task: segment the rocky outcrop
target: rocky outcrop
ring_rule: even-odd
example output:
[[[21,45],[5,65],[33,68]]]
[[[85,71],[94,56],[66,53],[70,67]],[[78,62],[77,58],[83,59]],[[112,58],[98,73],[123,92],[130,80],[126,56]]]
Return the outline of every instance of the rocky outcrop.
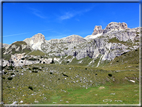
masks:
[[[55,44],[58,43],[81,43],[86,41],[84,38],[78,35],[70,35],[70,36],[60,39],[52,39],[45,42],[48,43]]]
[[[11,55],[11,59],[13,62],[13,66],[19,66],[28,65],[32,64],[39,63],[39,61],[30,61],[26,59],[25,58],[25,54],[23,53],[21,54],[17,54]]]
[[[89,40],[90,39],[94,39],[99,37],[106,33],[110,33],[116,31],[117,34],[118,32],[117,31],[127,30],[125,29],[130,30],[132,30],[128,28],[126,23],[122,22],[124,23],[110,22],[112,23],[109,23],[105,29],[102,29],[102,26],[95,26],[94,30],[92,34],[93,35],[89,35],[84,38],[84,39]]]
[[[26,42],[22,41],[18,41],[16,42],[15,42],[10,45],[6,47],[5,46],[4,53],[5,54],[10,54],[21,53],[30,52],[31,50],[30,46],[28,46]]]
[[[0,44],[0,48],[4,47],[2,48],[4,48],[8,46],[9,46],[9,44],[1,43]]]
[[[72,35],[61,39],[61,41],[63,41],[65,43],[81,43],[86,41],[84,38],[78,35]]]
[[[118,31],[128,29],[127,24],[123,22],[123,23],[122,23],[113,22],[109,23],[105,29],[104,28],[103,34],[108,32],[111,31]]]
[[[11,66],[9,65],[16,66],[20,66],[34,64],[39,63],[46,64],[50,64],[54,62],[54,60],[51,58],[40,58],[40,56],[34,56],[32,55],[28,56],[24,53],[20,53],[22,54],[17,54],[11,55],[11,59],[10,60],[6,60],[2,59],[3,64],[2,62],[3,66]],[[59,60],[58,58],[56,59],[55,57],[55,61],[60,61]],[[0,60],[1,62],[1,58]]]
[[[81,37],[81,40],[75,40],[79,43],[71,42],[74,41],[74,36],[68,37],[67,37],[64,39],[56,40],[53,42],[49,41],[44,44],[42,44],[42,48],[45,53],[48,53],[48,55],[55,56],[66,56],[64,55],[71,56],[69,55],[73,56],[78,60],[79,60],[88,56],[89,57],[93,59],[95,59],[99,58],[99,62],[101,63],[101,62],[106,60],[110,61],[114,59],[117,56],[119,56],[125,52],[127,52],[133,50],[134,50],[139,47],[139,41],[138,43],[139,38],[139,34],[140,30],[139,28],[130,29],[128,28],[126,23],[120,23],[112,22],[107,25],[107,26],[103,31],[101,26],[95,26],[95,28],[92,34],[94,34],[83,38],[87,40],[83,40]],[[64,40],[68,41],[70,42],[63,42]],[[96,65],[99,66],[99,65],[100,64]]]
[[[26,38],[24,41],[34,50],[41,50],[41,44],[45,42],[45,38],[44,35],[43,35],[40,33],[37,34],[30,38]]]
[[[103,31],[102,26],[95,26],[94,30],[92,34],[93,35],[99,34],[104,32]]]
[[[102,35],[104,30],[103,31],[102,26],[95,26],[94,30],[92,34],[93,35],[89,35],[84,38],[84,39],[89,40],[90,39],[94,39]]]

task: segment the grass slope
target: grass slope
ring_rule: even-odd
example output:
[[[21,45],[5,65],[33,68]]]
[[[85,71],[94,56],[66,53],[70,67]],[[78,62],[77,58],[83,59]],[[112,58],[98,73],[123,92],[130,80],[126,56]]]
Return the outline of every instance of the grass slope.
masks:
[[[39,50],[34,50],[34,51],[29,54],[29,55],[40,56],[44,56],[46,54]]]
[[[133,44],[131,40],[125,41],[127,42],[123,41],[120,41],[115,37],[111,39],[109,39],[108,43],[119,43],[123,44],[127,46],[132,46]]]
[[[5,68],[5,71],[3,77],[3,95],[4,103],[10,104],[15,101],[17,101],[20,105],[20,101],[22,100],[24,104],[32,104],[37,103],[54,104],[54,103],[61,104],[107,104],[105,103],[113,104],[111,103],[120,104],[124,104],[122,103],[129,104],[137,104],[138,102],[139,97],[138,84],[139,82],[138,77],[139,73],[135,71],[129,71],[117,72],[114,70],[104,70],[95,68],[79,66],[67,65],[44,64],[35,64],[33,65],[25,66],[24,65],[22,69],[19,67],[13,68],[13,70],[10,70],[10,68]],[[131,79],[136,80],[135,84],[129,81],[127,81]],[[104,103],[105,99],[110,99],[113,101],[111,102],[105,102]],[[102,86],[106,88],[101,90],[97,89]],[[114,100],[121,100],[122,102],[118,101],[118,102]],[[115,95],[111,95],[111,93],[115,93]],[[128,80],[124,78],[127,76]],[[113,75],[111,76],[107,75],[109,74]],[[12,81],[11,79],[10,77],[12,77]],[[11,76],[16,75],[13,77]]]
[[[119,65],[122,64],[139,64],[139,49],[135,49],[137,50],[130,51],[122,54],[121,56],[117,57],[112,61],[111,60],[112,65],[119,64]]]

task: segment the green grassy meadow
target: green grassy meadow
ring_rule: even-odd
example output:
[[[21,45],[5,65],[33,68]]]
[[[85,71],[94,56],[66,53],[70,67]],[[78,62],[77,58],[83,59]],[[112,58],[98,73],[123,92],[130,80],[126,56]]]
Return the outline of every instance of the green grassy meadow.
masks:
[[[5,73],[3,76],[3,100],[5,104],[10,104],[15,101],[17,101],[19,105],[20,104],[107,104],[138,104],[139,102],[139,71],[137,70],[134,71],[124,70],[117,72],[117,70],[105,70],[98,68],[68,65],[43,64],[36,64],[32,65],[25,66],[21,69],[20,67],[13,68],[13,70],[8,70],[11,68],[5,68]],[[135,82],[135,83],[130,82],[131,79],[136,81]],[[111,76],[107,75],[109,74],[113,75]],[[13,78],[12,75],[16,75]],[[10,78],[8,77],[12,77],[12,81]],[[23,101],[23,103],[20,103],[20,101]]]

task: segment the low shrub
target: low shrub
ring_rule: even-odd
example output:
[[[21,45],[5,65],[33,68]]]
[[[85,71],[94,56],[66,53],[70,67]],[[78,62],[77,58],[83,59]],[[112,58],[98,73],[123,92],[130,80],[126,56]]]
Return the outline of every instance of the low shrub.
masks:
[[[4,75],[2,78],[3,79],[5,79]]]
[[[112,77],[112,74],[108,74],[109,77]]]
[[[33,90],[33,87],[31,86],[27,87],[31,90]]]
[[[32,71],[32,73],[38,73],[38,71]]]
[[[13,78],[12,77],[8,77],[8,80],[12,80]]]
[[[11,75],[16,75],[13,73],[11,73]]]

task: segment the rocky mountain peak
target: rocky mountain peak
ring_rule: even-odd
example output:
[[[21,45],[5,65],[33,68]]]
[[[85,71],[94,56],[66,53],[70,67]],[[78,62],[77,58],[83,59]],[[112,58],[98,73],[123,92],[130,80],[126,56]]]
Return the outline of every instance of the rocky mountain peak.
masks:
[[[108,24],[104,30],[103,34],[104,33],[108,33],[107,32],[115,30],[116,31],[125,30],[123,29],[128,29],[128,28],[127,24],[123,22],[123,23],[118,22],[120,23],[114,22],[112,22]]]
[[[36,44],[36,42],[45,41],[45,39],[44,35],[43,35],[40,33],[37,34],[32,37],[32,39]]]
[[[86,41],[84,38],[78,35],[71,35],[69,36],[61,39],[65,42],[72,43],[76,43],[74,42],[79,43]]]
[[[43,34],[39,33],[30,38],[26,38],[24,41],[30,46],[31,46],[32,49],[37,50],[41,50],[41,44],[45,42],[45,38]]]
[[[99,34],[103,32],[102,26],[95,26],[94,30],[92,34],[93,35]]]
[[[84,38],[84,39],[88,40],[89,39],[94,39],[102,35],[104,30],[103,31],[102,26],[95,26],[94,30],[92,34],[93,35],[89,35]]]
[[[94,30],[102,30],[102,26],[95,26]]]

